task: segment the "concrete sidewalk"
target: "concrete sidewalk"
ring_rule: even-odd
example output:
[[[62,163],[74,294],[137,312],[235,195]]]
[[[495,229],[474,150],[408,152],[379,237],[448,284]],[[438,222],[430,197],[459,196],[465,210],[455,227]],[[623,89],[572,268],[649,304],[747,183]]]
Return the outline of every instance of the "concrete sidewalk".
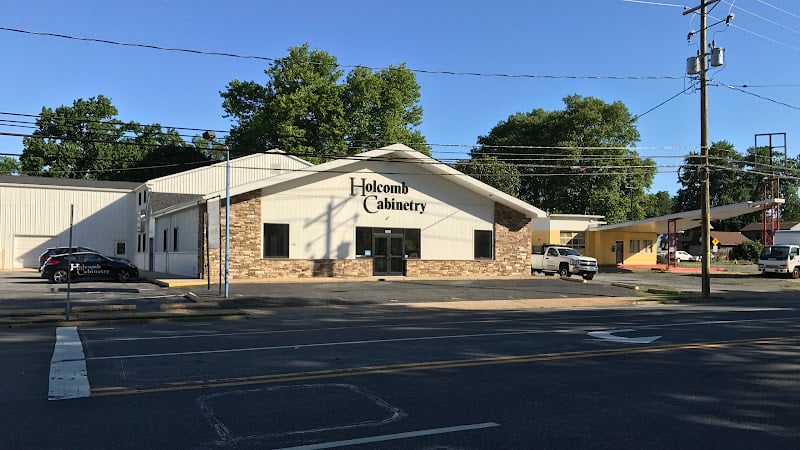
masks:
[[[30,308],[14,310],[0,310],[0,326],[55,326],[122,321],[136,322],[177,320],[237,319],[276,313],[278,308],[295,310],[302,315],[302,307],[364,307],[379,305],[391,308],[426,309],[443,309],[473,311],[621,307],[628,307],[643,303],[663,302],[698,301],[697,276],[689,274],[659,274],[623,272],[599,274],[593,281],[588,282],[576,277],[562,279],[542,276],[516,277],[477,280],[472,277],[450,278],[389,278],[373,277],[342,279],[327,278],[295,279],[230,280],[229,296],[225,299],[223,286],[203,280],[145,271],[140,275],[152,284],[166,287],[170,295],[182,300],[138,305],[149,308],[140,308],[134,305],[103,305],[73,308],[68,321],[64,310],[51,308]],[[759,291],[752,287],[753,278],[744,273],[739,280],[735,274],[724,286],[715,280],[715,299],[730,300],[739,290],[754,298]]]

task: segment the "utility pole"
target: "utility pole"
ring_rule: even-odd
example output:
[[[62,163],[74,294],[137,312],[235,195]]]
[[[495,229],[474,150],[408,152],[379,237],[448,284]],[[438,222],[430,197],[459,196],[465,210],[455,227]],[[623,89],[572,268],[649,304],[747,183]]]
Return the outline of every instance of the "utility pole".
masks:
[[[718,2],[720,0],[701,0],[700,5],[684,11],[683,16],[700,10],[700,53],[699,57],[700,107],[700,142],[703,165],[700,172],[701,186],[701,234],[702,298],[706,300],[710,299],[710,270],[711,266],[710,237],[710,197],[709,178],[710,173],[709,160],[707,93],[707,63],[706,50],[707,6]]]
[[[630,185],[626,185],[625,188],[629,190],[630,203],[629,216],[629,220],[632,221],[634,220],[634,199],[633,192],[635,188],[636,190],[636,186]]]

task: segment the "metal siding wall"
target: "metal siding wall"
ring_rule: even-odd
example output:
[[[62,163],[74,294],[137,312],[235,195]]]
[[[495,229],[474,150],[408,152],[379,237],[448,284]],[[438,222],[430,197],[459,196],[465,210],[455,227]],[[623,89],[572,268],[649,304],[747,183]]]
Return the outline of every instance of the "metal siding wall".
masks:
[[[197,266],[198,256],[197,234],[199,225],[197,217],[198,213],[196,207],[169,215],[160,217],[155,222],[155,271],[191,276],[197,276],[198,272]],[[174,230],[177,226],[178,230],[178,250],[174,252]],[[164,231],[167,231],[167,250],[164,252]]]
[[[225,163],[218,166],[210,166],[155,180],[150,183],[154,192],[184,193],[191,194],[204,194],[224,190],[226,173]],[[231,186],[236,186],[283,174],[287,172],[305,167],[301,162],[279,154],[259,154],[243,158],[231,160]]]
[[[172,216],[172,227],[179,227],[178,244],[178,252],[190,252],[197,255],[198,249],[197,240],[199,223],[197,218],[198,213],[196,208],[192,208],[179,212]]]
[[[124,192],[71,189],[60,186],[40,186],[32,185],[23,187],[9,186],[0,186],[2,197],[0,204],[0,221],[2,222],[0,240],[2,260],[0,267],[7,269],[13,268],[13,240],[15,235],[38,236],[54,236],[47,246],[67,245],[69,238],[69,218],[70,204],[74,205],[73,244],[91,247],[101,252],[113,255],[115,241],[126,241],[126,254],[121,256],[131,258],[134,252],[131,240],[135,230],[133,194]]]
[[[266,223],[290,223],[290,258],[308,259],[325,258],[343,259],[355,257],[355,227],[400,228],[421,228],[421,253],[423,259],[470,260],[474,257],[473,240],[474,230],[493,230],[494,202],[448,182],[446,177],[428,174],[411,164],[369,162],[362,172],[337,175],[265,197],[262,202],[262,221]],[[385,210],[374,214],[367,213],[363,208],[364,197],[359,194],[351,197],[351,175],[361,185],[361,178],[385,184],[395,184],[405,181],[409,189],[409,194],[376,194],[381,198],[386,197],[401,201],[412,201],[426,203],[425,212]],[[390,175],[380,175],[375,172],[398,173]]]

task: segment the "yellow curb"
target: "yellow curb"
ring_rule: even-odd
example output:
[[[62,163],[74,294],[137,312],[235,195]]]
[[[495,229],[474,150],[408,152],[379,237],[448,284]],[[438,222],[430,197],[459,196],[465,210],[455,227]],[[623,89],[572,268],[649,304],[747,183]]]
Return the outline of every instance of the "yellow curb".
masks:
[[[208,280],[196,279],[151,279],[150,281],[154,284],[164,287],[176,287],[197,286],[206,285]]]
[[[170,310],[191,309],[216,308],[219,306],[218,302],[203,302],[199,303],[178,303],[164,304],[160,305],[160,310]]]
[[[645,292],[653,294],[668,294],[677,295],[682,294],[682,291],[673,289],[653,288],[648,288]]]
[[[612,286],[630,289],[635,290],[640,290],[640,286],[628,283],[616,282],[612,282],[611,285]]]
[[[561,298],[539,299],[501,300],[466,301],[431,302],[393,303],[387,305],[417,308],[449,309],[458,310],[508,310],[554,308],[585,307],[616,306],[628,305],[637,300],[641,300],[641,297],[619,297],[607,298],[586,297],[582,298]]]
[[[95,312],[118,311],[133,311],[137,310],[136,305],[120,305],[115,305],[91,306],[77,306],[71,307],[71,312]]]
[[[581,283],[585,283],[588,281],[582,278],[564,277],[563,276],[559,279],[566,281]]]
[[[291,278],[282,277],[280,278],[246,278],[234,280],[229,280],[229,284],[234,285],[239,283],[254,284],[285,283],[345,283],[382,281],[389,282],[412,281],[460,281],[467,280],[471,281],[482,280],[524,280],[533,278],[530,274],[516,276],[503,276],[480,278],[473,276],[449,277],[407,277],[401,276],[383,277],[379,276],[369,277],[313,277]],[[151,283],[164,287],[206,286],[209,282],[204,279],[149,279]],[[211,284],[215,286],[220,284],[212,280]]]
[[[5,310],[0,310],[0,317],[28,316],[51,315],[55,315],[64,314],[65,310],[64,308],[44,308],[42,309],[27,309]]]

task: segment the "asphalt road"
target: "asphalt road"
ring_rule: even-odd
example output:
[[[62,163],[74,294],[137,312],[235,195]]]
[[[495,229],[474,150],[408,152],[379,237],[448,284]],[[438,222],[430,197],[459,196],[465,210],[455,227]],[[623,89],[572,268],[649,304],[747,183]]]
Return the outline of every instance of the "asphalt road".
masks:
[[[543,448],[797,448],[800,433],[800,313],[791,297],[756,294],[759,301],[577,310],[495,311],[446,311],[418,308],[412,304],[285,308],[257,320],[121,325],[78,328],[75,349],[81,349],[89,386],[88,397],[48,400],[55,383],[49,380],[56,334],[53,329],[14,329],[1,331],[0,410],[9,412],[0,423],[0,434],[7,448],[376,448],[399,449]]]

